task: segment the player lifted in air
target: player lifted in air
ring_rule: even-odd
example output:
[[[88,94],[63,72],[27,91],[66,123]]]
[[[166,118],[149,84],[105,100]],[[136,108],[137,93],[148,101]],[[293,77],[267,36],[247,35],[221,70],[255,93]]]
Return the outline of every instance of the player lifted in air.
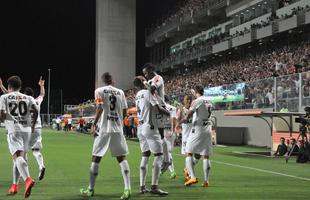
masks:
[[[25,156],[29,148],[29,143],[31,135],[34,131],[36,122],[38,115],[38,109],[35,102],[34,98],[26,95],[19,92],[22,84],[21,79],[17,76],[13,76],[8,79],[8,93],[0,97],[0,121],[5,121],[7,132],[8,130],[7,138],[9,149],[13,157],[16,166],[21,176],[25,182],[25,190],[24,197],[27,198],[31,195],[31,190],[35,183],[30,176],[29,172],[28,165],[25,159]],[[17,187],[16,190],[17,193]]]
[[[151,193],[161,195],[168,195],[168,192],[163,191],[159,189],[158,185],[159,181],[160,171],[163,159],[163,153],[162,140],[157,126],[156,113],[161,113],[161,114],[169,116],[169,112],[160,106],[157,98],[147,89],[144,83],[146,80],[141,76],[134,78],[134,86],[138,89],[138,93],[136,95],[136,104],[139,123],[138,132],[138,136],[142,153],[142,157],[140,165],[140,193],[143,194],[149,192],[146,188],[146,178],[149,158],[152,152],[155,157],[153,163],[152,176],[152,180]]]
[[[92,159],[90,170],[90,180],[88,188],[80,190],[81,194],[87,196],[93,196],[96,178],[98,176],[99,166],[101,159],[106,153],[110,148],[112,156],[116,158],[121,168],[121,172],[123,176],[125,187],[124,192],[120,199],[126,200],[130,198],[131,194],[130,176],[130,172],[129,165],[126,159],[126,155],[128,154],[128,149],[126,141],[123,132],[123,119],[126,115],[127,109],[127,104],[125,96],[123,91],[113,86],[113,82],[111,74],[107,72],[102,75],[103,82],[106,86],[96,89],[95,94],[96,105],[97,105],[95,118],[92,127],[92,133],[95,138],[93,146]],[[96,132],[96,127],[100,117],[101,117],[101,123],[100,127],[99,132]]]
[[[164,117],[164,131],[165,141],[166,139],[169,154],[169,158],[170,166],[169,165],[170,177],[171,179],[175,179],[177,175],[175,171],[174,166],[172,154],[174,148],[176,137],[175,127],[176,123],[176,107],[172,106],[173,105],[168,104],[170,100],[166,94],[165,96],[165,103],[166,101],[165,107],[169,112],[170,113],[170,117]],[[162,168],[162,170],[162,175],[164,172]]]
[[[192,102],[190,109],[184,118],[180,120],[180,124],[184,123],[189,121],[193,115],[193,120],[192,124],[193,124],[192,130],[187,140],[186,149],[187,156],[186,159],[186,167],[188,170],[190,175],[190,179],[183,185],[189,186],[198,182],[198,179],[195,177],[193,155],[196,154],[203,156],[204,183],[201,185],[204,187],[209,187],[209,175],[211,164],[209,158],[212,154],[212,149],[213,149],[212,145],[211,128],[211,110],[212,106],[205,96],[203,96],[204,90],[203,86],[196,85],[192,91],[193,95],[197,98]]]
[[[181,149],[181,153],[182,155],[186,155],[186,148],[187,140],[192,130],[192,125],[193,127],[192,120],[192,116],[189,120],[183,123],[182,122],[181,128],[182,126],[182,136]],[[189,112],[192,101],[192,97],[189,95],[185,95],[183,99],[183,105],[180,106],[177,111],[177,121],[179,121],[184,118],[187,114]],[[193,161],[193,165],[196,165],[201,157],[200,154],[194,154]],[[187,168],[185,167],[184,170],[184,174],[185,182],[187,182],[190,178]],[[177,127],[180,125],[178,124],[175,126]],[[186,166],[186,162],[185,165]]]
[[[146,63],[143,68],[143,73],[147,80],[148,80],[145,84],[150,90],[153,96],[154,95],[158,100],[159,104],[163,107],[165,107],[164,96],[165,95],[164,88],[164,81],[162,77],[155,72],[155,68],[153,64],[149,63]],[[163,162],[162,167],[161,169],[162,173],[166,171],[171,164],[169,160],[169,156],[168,145],[166,140],[164,136],[164,122],[165,120],[163,114],[157,112],[156,116],[158,127],[159,133],[160,133],[163,145]]]

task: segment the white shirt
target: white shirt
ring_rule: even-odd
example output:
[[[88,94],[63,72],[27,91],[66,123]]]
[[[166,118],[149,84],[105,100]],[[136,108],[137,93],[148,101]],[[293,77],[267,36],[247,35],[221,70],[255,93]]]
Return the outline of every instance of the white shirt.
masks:
[[[156,127],[157,127],[156,113],[152,106],[154,106],[159,104],[157,100],[151,93],[149,90],[143,89],[144,90],[140,90],[136,95],[136,101],[137,113],[138,119],[140,124],[145,124],[152,125]]]
[[[189,123],[182,123],[182,133],[190,133],[193,126],[192,125],[192,117],[191,117],[188,122]],[[181,114],[181,119],[182,119],[186,116],[189,111],[189,109],[187,109],[184,105],[183,108],[182,112],[178,112],[177,116],[178,118]]]
[[[176,109],[177,111],[176,107],[173,106],[168,104],[165,104],[166,109],[169,111],[170,115],[170,117],[168,116],[167,118],[165,115],[165,128],[171,128],[171,120],[174,118],[176,118]]]
[[[70,124],[71,126],[72,122],[72,118],[68,118],[68,124]]]
[[[105,86],[97,89],[95,91],[95,97],[96,103],[97,105],[101,105],[103,109],[102,119],[101,121],[100,132],[110,133],[117,132],[122,132],[123,130],[123,109],[127,109],[128,108],[126,99],[123,91],[110,85],[109,86]]]
[[[61,119],[59,118],[57,118],[56,121],[57,124],[60,124],[61,123]]]
[[[190,108],[191,111],[194,111],[193,120],[193,126],[205,126],[207,122],[209,122],[210,121],[212,104],[208,101],[206,96],[200,96],[192,102],[192,104]]]
[[[150,81],[150,85],[155,86],[156,88],[157,95],[161,98],[164,103],[164,94],[165,96],[164,87],[164,81],[162,77],[160,75],[156,74]]]
[[[0,110],[3,110],[6,114],[5,124],[7,129],[9,133],[12,132],[31,132],[31,110],[33,105],[37,108],[36,103],[33,97],[29,96],[26,95],[16,91],[17,92],[12,92],[1,96],[0,99]]]
[[[38,116],[37,121],[35,127],[36,128],[42,128],[40,113],[40,110],[41,104],[43,101],[43,96],[39,95],[41,96],[39,96],[35,99],[36,105],[37,103],[38,112]]]

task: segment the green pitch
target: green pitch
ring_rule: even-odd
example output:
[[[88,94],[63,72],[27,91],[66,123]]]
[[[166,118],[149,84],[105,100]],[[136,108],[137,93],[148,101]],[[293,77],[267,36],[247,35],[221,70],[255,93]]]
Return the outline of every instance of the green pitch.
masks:
[[[210,184],[210,188],[201,188],[199,184],[187,188],[183,186],[183,182],[182,171],[184,163],[184,159],[180,154],[180,149],[176,148],[174,154],[174,160],[178,176],[175,180],[169,180],[169,172],[159,179],[161,188],[169,192],[169,196],[160,199],[178,200],[199,199],[310,199],[310,164],[296,164],[292,158],[286,165],[284,159],[242,155],[233,152],[238,151],[262,151],[266,149],[247,147],[215,147],[215,154],[212,159],[212,167]],[[44,130],[43,133],[44,154],[46,163],[46,175],[44,180],[36,184],[30,199],[43,200],[53,199],[54,200],[82,200],[89,198],[84,198],[79,195],[79,189],[88,185],[90,158],[93,139],[89,136],[74,133],[66,134],[63,132]],[[123,191],[123,182],[119,166],[115,160],[108,154],[102,161],[99,174],[96,185],[96,196],[88,199],[119,199]],[[4,129],[0,129],[0,200],[8,199],[10,200],[23,199],[24,184],[21,182],[19,188],[19,193],[14,197],[6,196],[7,191],[11,185],[11,157],[8,152],[5,133]],[[129,141],[130,154],[128,158],[131,170],[133,199],[159,199],[159,197],[138,194],[139,186],[139,174],[140,150],[137,142]],[[37,179],[38,172],[37,166],[31,153],[29,154],[30,170],[32,176]],[[203,177],[202,168],[202,162],[199,162],[197,170],[198,177],[201,181]],[[148,184],[150,183],[151,173],[151,164],[149,168]],[[303,181],[301,178],[307,178]]]

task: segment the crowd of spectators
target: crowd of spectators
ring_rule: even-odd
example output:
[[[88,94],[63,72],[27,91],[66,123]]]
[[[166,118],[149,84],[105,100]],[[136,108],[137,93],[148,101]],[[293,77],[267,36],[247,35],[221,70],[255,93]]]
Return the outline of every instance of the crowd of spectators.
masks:
[[[184,1],[180,1],[177,6],[176,6],[168,13],[168,17],[166,17],[160,21],[155,25],[153,25],[152,32],[153,32],[172,22],[176,23],[174,22],[178,21],[179,22],[183,21],[185,16],[193,16],[197,10],[199,10],[207,6],[208,4],[208,0],[186,0]]]
[[[281,100],[290,97],[298,97],[298,89],[296,89],[299,83],[298,76],[284,76],[287,75],[302,72],[310,71],[310,41],[304,41],[302,42],[286,46],[271,50],[265,50],[264,52],[253,55],[250,54],[245,57],[240,57],[236,59],[227,61],[211,63],[200,63],[201,67],[196,67],[192,69],[187,68],[181,73],[171,75],[165,77],[166,91],[171,97],[180,101],[183,95],[190,93],[190,88],[197,83],[201,84],[207,87],[211,87],[243,82],[247,82],[244,93],[245,93],[245,99],[244,103],[248,103],[252,107],[259,107],[266,104],[271,105],[274,103],[271,95],[274,94],[273,87],[274,83],[272,77],[278,77],[280,76],[277,87],[278,94],[277,99]],[[307,84],[303,87],[306,92],[304,95],[309,95],[310,81],[310,76],[306,76],[306,80],[302,80]],[[260,83],[254,82],[260,80]]]
[[[191,45],[187,45],[186,48],[183,48],[172,53],[164,59],[161,62],[162,65],[172,63],[178,59],[183,57],[185,56],[192,55],[199,52],[203,52],[202,51],[212,47],[213,45],[239,36],[243,36],[243,35],[251,32],[251,30],[259,29],[268,26],[272,24],[272,22],[279,20],[283,20],[291,17],[301,12],[310,10],[310,8],[307,4],[304,8],[299,6],[295,8],[292,9],[292,13],[290,14],[283,15],[279,17],[273,12],[270,17],[269,16],[266,20],[262,20],[259,22],[251,24],[250,27],[246,27],[242,30],[236,31],[234,34],[230,35],[229,32],[221,33],[213,35],[211,38],[207,39],[203,39]]]

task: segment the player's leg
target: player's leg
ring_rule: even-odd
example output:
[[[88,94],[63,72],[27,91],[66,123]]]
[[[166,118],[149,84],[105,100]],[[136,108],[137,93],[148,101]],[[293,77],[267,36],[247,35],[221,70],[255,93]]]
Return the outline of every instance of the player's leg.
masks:
[[[137,136],[139,140],[140,147],[142,154],[142,156],[140,164],[140,194],[144,194],[149,192],[149,191],[146,187],[146,179],[147,175],[149,158],[151,154],[151,152],[146,138],[142,133],[142,131],[147,131],[147,127],[144,125],[142,125],[138,127],[137,132]]]
[[[92,156],[92,161],[90,167],[90,172],[89,170],[90,176],[89,181],[89,185],[87,189],[81,189],[80,192],[82,195],[89,196],[93,196],[94,194],[94,189],[96,181],[97,175],[98,177],[99,169],[99,165],[102,157],[96,156]]]
[[[212,137],[211,133],[212,131],[211,126],[208,126],[205,131],[205,134],[202,134],[202,140],[204,143],[204,145],[202,145],[204,148],[201,153],[203,155],[204,155],[203,163],[204,179],[204,183],[201,185],[204,187],[208,187],[209,185],[209,178],[211,167],[211,162],[209,158],[212,155],[213,151]]]
[[[39,168],[39,180],[41,180],[43,179],[45,174],[45,170],[44,159],[42,154],[40,151],[42,148],[42,144],[41,129],[35,129],[35,130],[31,137],[32,137],[31,139],[30,146],[32,147],[32,151],[33,155],[35,158],[38,164]]]
[[[148,164],[149,158],[151,154],[151,153],[149,150],[142,153],[142,158],[140,164],[140,193],[143,194],[148,193],[149,191],[146,187],[146,180],[148,168]]]
[[[16,151],[13,156],[13,158],[16,164],[16,166],[21,176],[25,182],[26,187],[24,195],[26,199],[27,198],[31,195],[31,190],[35,183],[31,177],[30,176],[27,162],[26,161],[24,158],[24,152],[22,151]]]
[[[105,154],[106,153],[109,146],[110,140],[110,135],[108,134],[99,134],[95,139],[94,141],[92,155],[92,161],[90,167],[90,172],[89,185],[86,189],[82,188],[80,189],[80,193],[85,196],[94,196],[94,189],[95,187],[96,179],[99,173],[99,166],[101,159]]]
[[[199,146],[199,143],[196,142],[199,141],[199,135],[197,130],[195,134],[193,133],[189,135],[186,146],[187,157],[186,158],[186,167],[188,171],[190,178],[189,180],[184,183],[185,186],[189,186],[198,182],[198,180],[195,175],[194,162],[193,155],[196,151],[198,146]]]
[[[211,162],[209,158],[209,156],[204,156],[203,163],[204,179],[204,183],[201,185],[204,187],[208,187],[209,185],[209,176],[211,168]]]
[[[20,174],[17,168],[15,160],[13,160],[13,165],[12,169],[13,173],[13,183],[11,187],[8,192],[8,195],[13,195],[18,193],[18,185],[20,177]]]
[[[123,132],[119,132],[121,133],[112,133],[110,142],[109,147],[111,151],[112,156],[117,158],[117,160],[120,166],[122,175],[123,176],[124,186],[124,190],[123,194],[120,199],[123,200],[127,200],[130,198],[131,194],[131,187],[130,174],[130,170],[128,162],[125,158],[128,153],[128,148],[126,140],[124,135]]]
[[[160,134],[162,140],[163,154],[163,160],[161,168],[161,172],[163,173],[168,170],[169,167],[171,163],[169,161],[169,154],[167,141],[164,136],[164,128],[158,128],[158,130]]]
[[[167,145],[168,143],[169,158],[170,166],[169,164],[170,177],[171,179],[175,179],[177,174],[176,174],[174,166],[173,158],[172,154],[174,147],[175,140],[176,136],[175,133],[172,133],[172,134],[168,136],[170,137],[166,137],[167,143],[168,141]]]
[[[163,195],[168,195],[168,192],[163,191],[159,189],[159,178],[162,164],[163,160],[163,153],[162,140],[160,135],[157,131],[153,129],[148,129],[145,134],[150,150],[154,155],[155,157],[153,162],[152,175],[152,182],[151,191],[149,191],[153,194],[160,195],[165,196]]]
[[[128,200],[130,198],[131,194],[131,190],[130,175],[130,170],[128,162],[126,159],[126,156],[119,156],[118,155],[117,160],[121,168],[121,172],[123,177],[124,185],[124,192],[120,199],[123,200]]]

